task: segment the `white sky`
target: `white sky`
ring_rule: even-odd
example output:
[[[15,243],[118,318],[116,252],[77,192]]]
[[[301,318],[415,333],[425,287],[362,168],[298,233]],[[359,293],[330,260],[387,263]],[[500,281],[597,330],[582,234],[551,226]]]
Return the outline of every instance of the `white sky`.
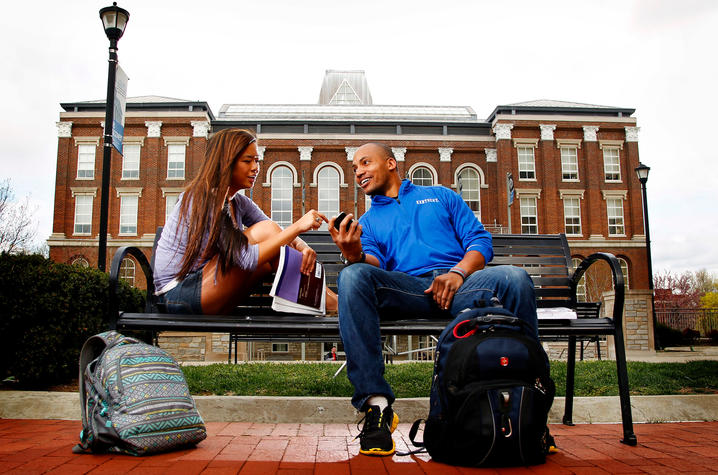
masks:
[[[651,167],[648,194],[654,272],[707,269],[718,274],[718,149],[714,142],[718,128],[711,118],[718,109],[717,78],[718,2],[712,0],[568,1],[405,1],[275,0],[247,1],[126,0],[117,2],[132,15],[119,47],[120,62],[130,78],[128,96],[160,95],[208,102],[216,115],[224,103],[316,103],[325,69],[365,69],[374,104],[470,105],[482,120],[498,105],[537,99],[551,99],[635,108],[639,127],[639,151],[642,162]],[[11,178],[18,200],[28,194],[38,207],[38,239],[46,239],[51,233],[60,102],[105,99],[108,43],[97,12],[112,1],[75,1],[7,2],[0,17],[0,105],[0,179]]]

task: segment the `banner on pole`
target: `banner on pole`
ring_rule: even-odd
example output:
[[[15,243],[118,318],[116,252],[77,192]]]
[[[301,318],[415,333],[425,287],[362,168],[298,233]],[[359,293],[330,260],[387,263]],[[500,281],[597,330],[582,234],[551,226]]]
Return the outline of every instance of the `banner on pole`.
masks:
[[[513,177],[511,172],[507,173],[507,179],[508,201],[508,206],[512,205],[514,201],[515,192],[514,187],[514,182]]]
[[[112,143],[114,148],[121,154],[123,149],[124,123],[126,104],[128,78],[118,63],[116,71],[114,105],[112,131]]]

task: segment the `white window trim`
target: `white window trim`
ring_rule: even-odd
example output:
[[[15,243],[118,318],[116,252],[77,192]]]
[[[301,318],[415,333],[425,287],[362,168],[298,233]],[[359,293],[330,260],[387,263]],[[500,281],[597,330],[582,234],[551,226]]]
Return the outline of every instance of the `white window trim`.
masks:
[[[561,172],[561,182],[580,182],[580,171],[578,149],[575,145],[565,145],[559,148],[560,155],[559,157]],[[577,178],[573,179],[574,178],[568,179],[563,178],[563,149],[569,150],[570,149],[575,149],[576,167],[576,172]]]
[[[278,167],[285,167],[290,169],[290,173],[293,175],[292,179],[297,176],[295,168],[286,162],[277,162],[271,166],[268,171],[268,183],[262,185],[265,186],[270,187],[269,195],[270,207],[270,218],[279,223],[277,219],[273,217],[274,212],[273,205],[274,199],[272,195],[275,190],[271,185],[271,175]],[[298,183],[290,181],[290,188],[292,191],[290,199],[290,216],[288,224],[284,224],[285,227],[292,222],[294,217],[293,209],[294,193],[293,188],[298,188]],[[279,226],[283,226],[281,222]]]
[[[533,196],[540,199],[542,189],[538,188],[533,189],[525,188],[515,188],[515,194],[517,199],[524,197],[529,197]]]
[[[435,186],[438,182],[438,174],[436,170],[433,166],[428,163],[424,162],[418,162],[411,166],[408,171],[408,176],[412,179],[414,171],[418,168],[425,168],[429,170],[431,174],[432,178],[432,186]]]
[[[99,138],[93,137],[75,137],[75,142],[77,149],[77,168],[76,173],[75,180],[82,181],[91,181],[96,179],[96,175],[95,173],[97,165],[97,147],[99,144]],[[93,147],[94,149],[92,172],[92,177],[79,177],[80,167],[80,147],[85,146]]]
[[[626,199],[624,195],[616,193],[606,193],[604,189],[604,200],[606,200],[607,226],[607,232],[608,237],[625,237],[626,225],[626,219],[625,206],[624,204]],[[623,233],[612,234],[610,230],[611,228],[610,224],[608,221],[611,217],[608,213],[608,199],[617,199],[621,201],[621,215],[622,221]]]
[[[513,144],[514,148],[518,148],[520,146],[529,146],[535,149],[536,148],[538,147],[539,138],[514,138],[513,140]]]
[[[89,136],[75,136],[74,139],[75,146],[84,145],[95,145],[95,147],[99,146],[101,137]]]
[[[538,217],[539,205],[538,201],[539,197],[535,194],[526,193],[522,196],[518,197],[517,198],[519,202],[519,218],[520,234],[524,234],[531,235],[539,234]],[[521,198],[535,198],[535,215],[531,216],[534,217],[536,221],[535,225],[536,229],[536,233],[523,233],[523,220],[524,216],[521,210]]]
[[[167,149],[167,156],[166,160],[167,168],[165,180],[170,181],[182,181],[186,180],[187,174],[187,148],[189,144],[189,137],[164,137],[165,141],[165,145]],[[183,177],[169,177],[170,152],[169,149],[171,145],[179,145],[184,146]]]
[[[581,203],[582,195],[574,194],[573,195],[567,194],[565,198],[574,199],[578,199],[578,225],[581,231],[580,233],[568,233],[567,229],[566,218],[566,200],[565,202],[563,194],[561,198],[563,202],[563,211],[564,231],[566,232],[566,236],[576,237],[577,236],[583,236],[583,225],[581,213],[582,209]]]
[[[266,172],[266,181],[261,185],[264,187],[271,187],[271,175],[274,169],[280,166],[284,166],[289,168],[292,172],[293,178],[293,187],[298,188],[302,186],[298,181],[298,174],[296,169],[291,163],[284,161],[278,161],[269,166]]]
[[[310,187],[318,187],[318,175],[322,168],[328,166],[334,168],[339,174],[339,184],[340,188],[347,188],[348,186],[345,180],[343,168],[334,162],[327,161],[319,164],[315,167],[313,174],[313,180],[311,184],[310,182]]]
[[[142,145],[140,141],[123,141],[123,147],[121,176],[121,180],[128,181],[136,181],[140,180],[141,163]],[[129,145],[139,145],[138,165],[137,167],[138,175],[136,178],[130,177],[124,177],[125,165],[125,150],[126,152],[125,146]]]
[[[515,140],[523,140],[521,139],[515,139],[514,145],[517,150],[517,175],[518,181],[531,182],[537,182],[536,152],[536,146],[529,143],[523,142],[518,142]],[[532,152],[533,158],[533,168],[534,178],[521,178],[521,163],[519,153],[519,148],[530,148]]]
[[[75,206],[73,214],[73,236],[92,236],[92,223],[94,211],[94,199],[96,196],[96,188],[94,188],[94,191],[89,191],[93,189],[85,189],[88,191],[82,192],[76,192],[74,188],[72,191],[72,195],[75,200]],[[81,233],[75,232],[75,228],[77,224],[77,200],[76,198],[82,196],[88,196],[92,197],[92,201],[90,209],[90,232],[86,233]]]
[[[617,148],[622,151],[623,149],[623,143],[625,143],[621,140],[599,140],[599,147],[602,151],[605,148]]]
[[[621,157],[620,152],[622,148],[612,144],[605,147],[601,146],[601,149],[605,152],[605,150],[618,150],[618,170],[619,178],[618,180],[612,179],[610,180],[606,179],[606,157],[604,152],[602,155],[603,163],[603,177],[605,183],[622,183],[623,171],[621,165]]]
[[[625,201],[627,199],[627,195],[628,191],[626,190],[602,190],[602,195],[604,200],[606,200],[610,198],[619,198]]]
[[[139,232],[139,214],[140,206],[139,199],[142,195],[142,187],[117,187],[116,190],[117,197],[120,198],[120,204],[119,215],[118,220],[120,221],[118,224],[118,236],[137,236]],[[137,196],[137,208],[135,216],[135,228],[136,228],[134,233],[124,233],[120,232],[122,224],[121,220],[122,210],[122,196]]]
[[[560,199],[562,199],[565,197],[578,197],[579,199],[583,199],[585,190],[575,189],[559,189]]]
[[[557,138],[555,140],[556,144],[556,148],[559,149],[563,147],[576,147],[577,149],[581,149],[582,140],[580,139]]]
[[[486,189],[490,186],[485,182],[485,175],[482,169],[478,166],[472,163],[465,163],[460,166],[455,170],[454,175],[454,182],[449,186],[453,189],[458,189],[458,177],[461,172],[466,168],[470,168],[474,170],[478,173],[480,181],[480,189]]]

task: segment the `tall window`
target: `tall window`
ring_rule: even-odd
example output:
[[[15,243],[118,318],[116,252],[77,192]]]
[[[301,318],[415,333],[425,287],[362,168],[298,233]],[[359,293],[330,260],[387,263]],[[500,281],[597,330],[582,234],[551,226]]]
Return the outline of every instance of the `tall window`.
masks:
[[[93,204],[93,195],[76,195],[75,198],[74,234],[78,235],[80,234],[87,235],[91,234],[92,210]]]
[[[586,298],[587,293],[586,288],[586,277],[585,272],[579,281],[577,285],[577,289],[576,296],[578,302],[586,302],[587,296]],[[573,272],[580,264],[582,259],[576,258],[572,258],[572,262]]]
[[[618,198],[607,198],[607,205],[608,227],[609,235],[625,235],[624,226],[624,221],[622,199]]]
[[[619,263],[624,280],[625,284],[625,289],[629,289],[629,277],[628,264],[626,260],[622,258],[618,257],[617,259]]]
[[[462,198],[467,204],[477,219],[481,220],[480,197],[480,181],[478,172],[472,168],[464,168],[459,174],[458,179],[458,184]]]
[[[577,147],[560,147],[561,157],[562,179],[564,181],[577,181],[579,178],[578,172]]]
[[[138,195],[121,195],[120,210],[120,222],[119,235],[137,235],[137,222],[138,200]]]
[[[537,198],[532,196],[533,197],[524,197],[520,198],[521,228],[521,234],[538,234],[537,215]]]
[[[576,197],[567,197],[563,199],[564,207],[565,231],[567,235],[582,235],[580,211],[580,198]]]
[[[78,145],[78,164],[77,179],[94,179],[95,159],[95,155],[96,149],[95,145],[85,144]]]
[[[603,149],[604,165],[605,181],[621,181],[619,150],[618,148],[609,148],[607,147]]]
[[[288,343],[272,343],[272,352],[275,353],[287,353],[289,352],[289,348]]]
[[[177,203],[180,194],[169,193],[165,195],[165,203],[166,207],[165,212],[165,223],[166,223],[174,208]]]
[[[535,165],[534,148],[529,146],[518,146],[518,157],[519,179],[530,180],[536,180]]]
[[[185,158],[186,146],[182,144],[168,144],[168,162],[167,179],[185,179]]]
[[[411,181],[414,185],[423,186],[433,186],[433,177],[431,171],[425,167],[417,167],[412,173]]]
[[[129,258],[124,258],[121,263],[119,273],[119,279],[123,280],[129,284],[129,285],[134,286],[135,280],[135,272],[136,268],[135,264],[133,260]]]
[[[368,212],[371,207],[371,196],[366,194],[365,195],[365,212]]]
[[[336,169],[330,166],[325,166],[319,171],[317,179],[318,181],[318,205],[317,210],[321,213],[328,217],[336,216],[339,212],[339,174]],[[320,229],[327,230],[327,223],[322,223]]]
[[[271,219],[283,227],[288,226],[292,224],[292,206],[293,176],[291,170],[287,167],[283,166],[279,166],[272,171],[271,178]]]
[[[124,144],[123,147],[122,172],[122,179],[139,179],[140,159],[140,144]]]

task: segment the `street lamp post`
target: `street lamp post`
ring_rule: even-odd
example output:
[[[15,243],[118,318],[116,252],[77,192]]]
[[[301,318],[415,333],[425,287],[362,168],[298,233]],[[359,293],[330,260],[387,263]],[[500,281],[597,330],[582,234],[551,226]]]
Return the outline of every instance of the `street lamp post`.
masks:
[[[106,100],[106,111],[104,129],[104,136],[100,215],[99,243],[98,254],[98,268],[104,272],[106,265],[106,258],[108,215],[109,189],[112,148],[112,137],[116,70],[118,62],[117,51],[117,44],[124,32],[129,16],[127,11],[117,6],[117,2],[113,2],[113,6],[102,8],[99,12],[107,38],[110,39],[107,93]]]
[[[661,348],[657,330],[657,321],[655,311],[653,278],[652,265],[650,232],[648,213],[646,183],[651,168],[639,162],[639,166],[635,169],[638,179],[641,184],[643,204],[643,217],[646,240],[647,265],[649,281],[648,282],[651,295],[651,308],[653,324],[654,345],[657,350]]]

